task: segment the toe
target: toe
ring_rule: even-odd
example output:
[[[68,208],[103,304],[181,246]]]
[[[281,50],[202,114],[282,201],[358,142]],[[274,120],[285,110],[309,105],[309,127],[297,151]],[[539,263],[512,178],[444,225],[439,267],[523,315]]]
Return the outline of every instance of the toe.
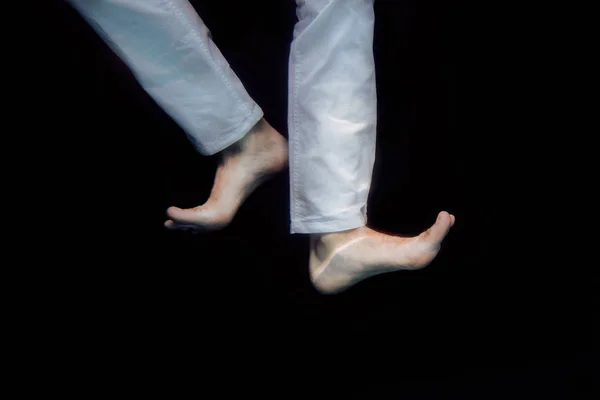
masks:
[[[228,225],[231,220],[229,216],[215,207],[198,206],[198,207],[191,209],[180,209],[176,207],[170,207],[167,211],[167,215],[172,222],[172,227],[175,229],[182,229],[197,232],[202,232],[222,229],[223,228]]]
[[[165,228],[169,230],[178,231],[189,231],[192,226],[178,223],[172,220],[166,220],[164,224]]]
[[[197,212],[193,209],[182,209],[175,207],[170,207],[167,211],[167,216],[176,224],[183,224],[198,223],[198,219]]]
[[[421,234],[421,237],[425,239],[434,243],[440,243],[444,238],[447,234],[453,223],[454,219],[450,214],[445,211],[439,213],[435,224],[426,231]]]
[[[167,220],[164,224],[165,228],[172,231],[182,231],[194,234],[199,234],[206,231],[202,226],[191,224],[185,224],[177,223],[171,220]]]

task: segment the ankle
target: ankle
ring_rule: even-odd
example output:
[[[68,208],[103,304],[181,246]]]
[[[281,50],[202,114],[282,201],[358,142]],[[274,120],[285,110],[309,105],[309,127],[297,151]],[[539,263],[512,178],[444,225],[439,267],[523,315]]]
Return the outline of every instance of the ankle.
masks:
[[[274,128],[263,118],[254,125],[251,129],[239,142],[245,145],[249,145],[253,141],[259,141],[262,143],[273,140],[273,138],[279,139],[281,136],[278,131]]]
[[[253,126],[249,132],[249,134],[258,133],[265,133],[274,130],[274,128],[267,122],[265,118],[262,118]]]
[[[263,137],[268,130],[270,126],[266,120],[263,118],[255,124],[243,137],[226,148],[222,150],[221,155],[226,158],[232,157],[242,152],[248,148],[250,141],[257,137]]]
[[[364,231],[366,227],[358,227],[347,230],[331,232],[311,234],[311,242],[315,242],[313,243],[324,246],[329,246],[354,237]]]

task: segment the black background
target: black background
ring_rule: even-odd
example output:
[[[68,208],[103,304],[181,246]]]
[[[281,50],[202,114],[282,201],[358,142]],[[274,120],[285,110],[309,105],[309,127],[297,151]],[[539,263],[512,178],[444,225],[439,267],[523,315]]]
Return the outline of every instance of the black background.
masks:
[[[277,391],[283,399],[322,386],[371,398],[545,398],[584,399],[590,383],[591,336],[585,273],[558,254],[567,246],[555,224],[565,214],[548,206],[546,181],[559,181],[548,163],[556,157],[547,151],[553,133],[565,128],[552,96],[559,86],[541,55],[558,42],[521,7],[496,2],[391,0],[376,2],[375,53],[378,89],[378,150],[369,203],[369,225],[376,229],[412,236],[431,226],[440,209],[453,213],[457,219],[436,260],[425,270],[377,276],[337,296],[319,296],[308,280],[308,236],[289,234],[288,170],[257,190],[244,204],[233,223],[224,231],[200,236],[169,232],[162,229],[167,206],[191,207],[203,203],[210,191],[217,158],[199,156],[178,126],[142,91],[130,72],[66,3],[57,0],[40,6],[39,75],[46,85],[40,103],[48,116],[44,122],[65,148],[64,175],[69,177],[65,241],[77,244],[66,250],[79,266],[68,277],[90,301],[77,315],[95,316],[99,347],[119,344],[112,364],[153,371],[143,385],[171,396],[193,382],[198,393],[223,381],[222,393],[237,389]],[[295,17],[294,1],[192,1],[220,49],[273,126],[287,136],[287,61]]]

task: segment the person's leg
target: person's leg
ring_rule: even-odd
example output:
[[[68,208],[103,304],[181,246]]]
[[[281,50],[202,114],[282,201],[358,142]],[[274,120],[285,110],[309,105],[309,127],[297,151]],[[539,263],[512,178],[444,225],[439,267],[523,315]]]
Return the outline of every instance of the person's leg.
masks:
[[[444,237],[454,221],[454,217],[443,211],[431,229],[415,238],[403,238],[385,235],[367,228],[367,204],[375,153],[377,111],[375,69],[373,54],[374,13],[373,0],[297,0],[298,22],[295,27],[289,66],[289,120],[291,223],[291,233],[311,233],[310,263],[309,267],[312,281],[316,288],[323,293],[335,293],[345,289],[367,277],[386,272],[425,266],[434,258]]]
[[[205,229],[218,229],[229,222],[246,196],[265,178],[284,168],[287,162],[287,141],[263,119],[263,112],[249,95],[212,40],[208,29],[187,0],[69,0],[71,4],[133,72],[142,87],[172,119],[181,126],[201,154],[206,155],[221,154],[221,163],[217,170],[214,186],[209,199],[204,205],[192,209],[184,210],[172,207],[168,211],[170,220],[165,223],[168,228],[189,227]]]

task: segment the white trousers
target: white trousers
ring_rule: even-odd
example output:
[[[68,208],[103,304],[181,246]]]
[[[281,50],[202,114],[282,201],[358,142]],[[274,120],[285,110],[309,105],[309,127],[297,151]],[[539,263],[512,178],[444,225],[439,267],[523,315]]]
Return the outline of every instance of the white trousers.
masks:
[[[364,226],[367,221],[367,203],[375,155],[376,129],[376,87],[373,48],[374,13],[372,0],[296,0],[298,21],[294,29],[289,64],[288,138],[289,142],[291,233],[319,233],[340,231]],[[209,155],[217,153],[243,137],[263,116],[263,110],[252,99],[213,41],[209,31],[187,0],[69,0],[75,8],[131,70],[147,93],[181,126],[201,154]]]

